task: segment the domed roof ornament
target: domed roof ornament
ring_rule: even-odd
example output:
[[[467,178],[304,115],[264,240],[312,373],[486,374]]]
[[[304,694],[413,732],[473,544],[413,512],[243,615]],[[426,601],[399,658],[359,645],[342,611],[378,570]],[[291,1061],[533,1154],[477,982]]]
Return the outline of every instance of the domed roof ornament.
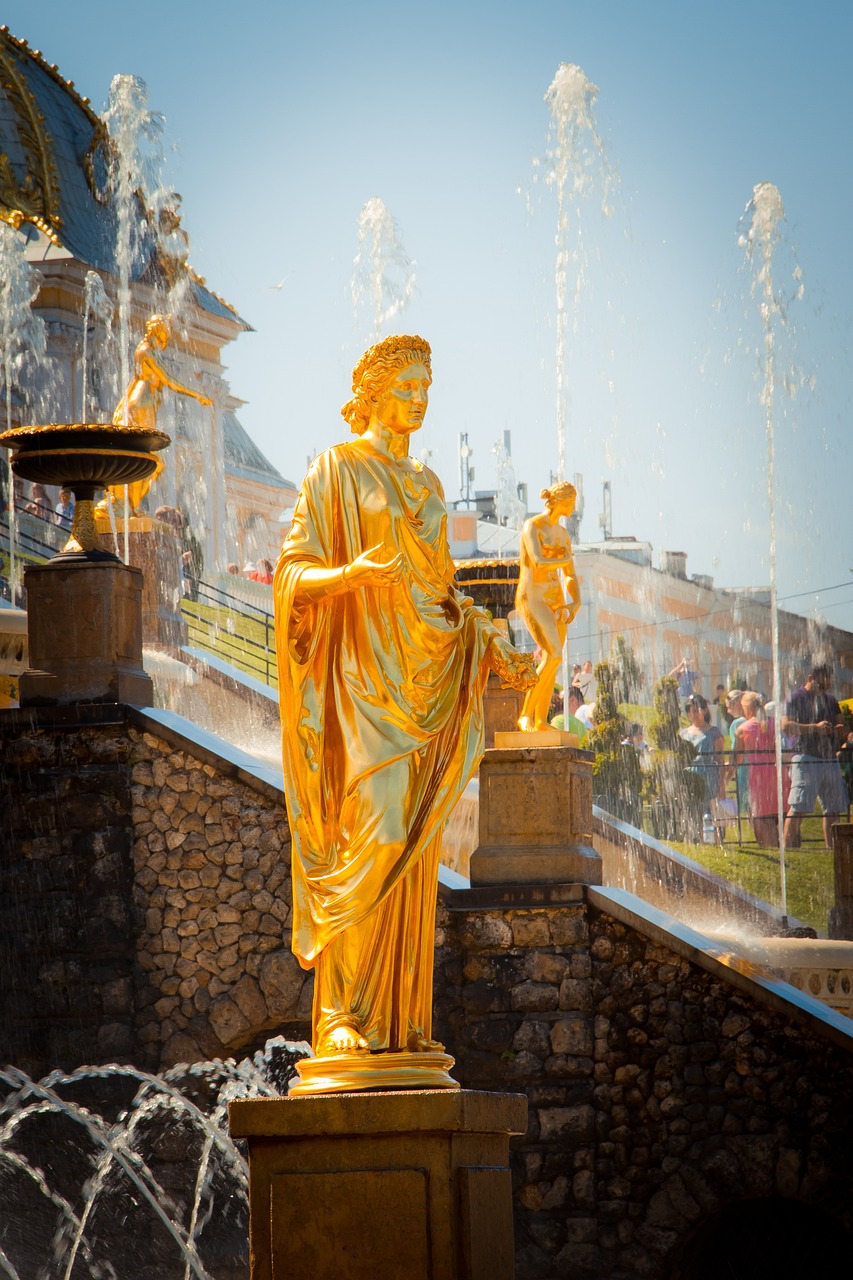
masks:
[[[14,115],[19,151],[16,163],[6,151],[0,152],[0,218],[18,229],[24,221],[33,223],[53,241],[58,244],[58,230],[62,224],[59,195],[59,178],[45,121],[35,97],[20,70],[13,52],[16,42],[3,29],[0,44],[0,71],[5,98]]]

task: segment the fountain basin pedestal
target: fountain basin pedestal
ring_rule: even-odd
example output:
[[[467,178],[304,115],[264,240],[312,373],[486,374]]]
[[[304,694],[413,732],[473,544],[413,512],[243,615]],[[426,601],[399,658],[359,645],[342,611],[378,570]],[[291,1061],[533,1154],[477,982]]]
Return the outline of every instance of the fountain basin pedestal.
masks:
[[[248,1139],[251,1280],[366,1280],[405,1276],[407,1280],[513,1280],[514,1262],[509,1137],[527,1130],[527,1098],[522,1095],[463,1090],[418,1090],[233,1101],[228,1111],[231,1136]]]
[[[471,887],[602,883],[602,860],[592,846],[592,768],[595,754],[572,746],[498,747],[486,751],[480,766],[479,845],[470,858]]]
[[[153,701],[153,685],[142,665],[142,603],[143,576],[140,570],[110,559],[95,561],[62,559],[26,569],[25,578],[28,602],[29,669],[19,676],[20,706],[105,701],[149,706]]]
[[[179,535],[175,529],[149,516],[138,516],[128,519],[129,562],[143,572],[143,587],[141,604],[143,642],[146,647],[172,651],[188,643],[187,624],[181,613],[181,561],[182,547]],[[109,551],[115,546],[111,530],[109,534],[100,532],[99,542],[102,548]],[[117,520],[117,533],[120,548],[124,540],[124,520]]]

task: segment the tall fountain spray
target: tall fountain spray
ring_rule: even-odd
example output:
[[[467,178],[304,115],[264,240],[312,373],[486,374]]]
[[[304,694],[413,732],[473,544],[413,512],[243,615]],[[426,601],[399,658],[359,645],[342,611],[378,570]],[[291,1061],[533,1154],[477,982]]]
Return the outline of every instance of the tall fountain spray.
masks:
[[[568,389],[566,373],[568,316],[571,307],[576,332],[579,299],[584,285],[586,256],[583,242],[580,200],[599,188],[602,210],[607,216],[611,213],[610,198],[615,176],[609,164],[594,118],[594,107],[598,89],[577,64],[561,63],[545,95],[551,114],[546,162],[546,183],[556,189],[558,207],[556,237],[556,388],[558,480],[566,476],[566,444],[568,417]]]
[[[115,308],[105,289],[100,275],[96,271],[90,270],[86,273],[84,284],[84,313],[81,382],[81,421],[88,421],[90,387],[89,382],[91,352],[89,350],[89,331],[97,321],[101,321],[106,331],[106,340],[102,345],[104,349],[97,351],[97,361],[100,368],[109,365],[108,349],[111,345],[112,325]]]
[[[755,186],[743,218],[744,228],[739,240],[751,272],[753,296],[757,302],[763,331],[763,343],[761,353],[761,403],[763,407],[767,450],[767,468],[769,523],[769,554],[773,700],[775,707],[775,756],[780,865],[780,893],[782,919],[787,920],[787,902],[781,728],[782,700],[779,648],[777,573],[775,450],[774,404],[777,385],[777,331],[786,319],[784,299],[774,287],[773,260],[785,214],[780,192],[773,183],[764,182]],[[802,274],[798,266],[794,272],[798,296],[802,296]]]
[[[501,528],[515,531],[514,544],[512,554],[516,554],[517,542],[526,513],[525,508],[518,495],[518,484],[510,450],[510,431],[505,431],[503,440],[497,441],[493,447],[492,452],[496,459],[497,471],[497,486],[495,499],[498,528],[498,558],[504,558],[504,539],[500,532]]]
[[[145,143],[156,148],[163,131],[164,117],[148,109],[148,87],[141,78],[129,75],[116,75],[111,82],[108,107],[103,118],[114,146],[111,153],[110,182],[117,218],[116,257],[118,269],[118,308],[121,387],[128,387],[131,355],[130,324],[131,301],[130,280],[146,224],[144,207],[136,193],[153,187],[151,156],[146,156]],[[124,562],[129,563],[129,524],[125,519],[124,542]],[[127,506],[127,495],[125,491],[125,510]]]
[[[19,395],[23,409],[23,390],[29,387],[32,397],[34,372],[44,359],[46,351],[46,336],[44,323],[31,309],[40,285],[40,276],[29,264],[25,255],[25,242],[22,236],[5,222],[0,222],[0,363],[1,390],[5,401],[5,430],[12,430],[13,391]],[[9,585],[11,602],[15,602],[17,570],[16,561],[16,526],[12,453],[7,451],[5,481],[8,499],[9,543]]]
[[[366,339],[371,344],[380,340],[386,325],[408,305],[414,295],[416,284],[415,262],[409,258],[403,244],[399,226],[380,198],[372,197],[361,209],[358,219],[358,252],[354,260],[352,280],[352,297],[356,324],[360,327],[362,314],[366,312],[369,317]]]

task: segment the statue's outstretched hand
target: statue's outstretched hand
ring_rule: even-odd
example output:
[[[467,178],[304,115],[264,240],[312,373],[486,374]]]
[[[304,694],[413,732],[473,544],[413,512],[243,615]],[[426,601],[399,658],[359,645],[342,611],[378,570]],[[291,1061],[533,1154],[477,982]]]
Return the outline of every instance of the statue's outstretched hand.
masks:
[[[390,586],[399,581],[403,574],[404,560],[402,552],[387,561],[375,559],[378,554],[388,549],[381,543],[361,553],[345,569],[345,582],[347,587],[360,587],[364,586],[385,587]]]
[[[523,691],[531,688],[538,682],[534,655],[522,653],[500,635],[493,635],[488,647],[486,657],[489,666],[501,679],[502,687],[510,687]]]

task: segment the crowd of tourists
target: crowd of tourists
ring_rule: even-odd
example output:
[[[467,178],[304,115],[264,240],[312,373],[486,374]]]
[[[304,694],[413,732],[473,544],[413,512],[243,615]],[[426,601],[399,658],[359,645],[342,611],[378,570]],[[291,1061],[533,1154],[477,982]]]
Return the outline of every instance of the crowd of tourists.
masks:
[[[722,840],[726,826],[748,818],[759,846],[772,848],[779,844],[779,813],[783,815],[786,847],[800,848],[802,821],[819,807],[825,846],[830,847],[832,823],[846,821],[853,802],[853,731],[832,691],[833,671],[825,664],[815,665],[802,685],[791,692],[780,710],[758,691],[718,686],[712,704],[697,689],[701,674],[682,661],[669,674],[676,682],[684,722],[679,734],[694,752],[687,770],[700,783],[704,801],[703,839]],[[569,715],[564,715],[561,694],[555,695],[550,724],[576,734],[581,746],[594,721],[595,689],[591,662],[576,666],[568,693]],[[643,772],[649,772],[654,754],[639,723],[629,723],[622,745],[636,750]]]

